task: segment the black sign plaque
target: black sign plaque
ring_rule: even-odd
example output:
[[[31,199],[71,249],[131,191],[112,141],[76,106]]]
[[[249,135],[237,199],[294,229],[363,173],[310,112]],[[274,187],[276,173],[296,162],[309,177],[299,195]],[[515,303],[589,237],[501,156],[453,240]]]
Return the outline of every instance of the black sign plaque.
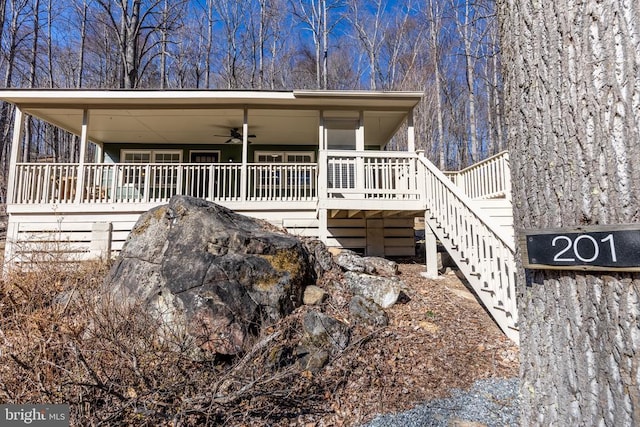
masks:
[[[523,263],[525,268],[534,269],[596,270],[611,271],[640,271],[640,223],[629,225],[605,226],[594,226],[579,228],[527,230],[521,234],[520,244],[523,255]]]

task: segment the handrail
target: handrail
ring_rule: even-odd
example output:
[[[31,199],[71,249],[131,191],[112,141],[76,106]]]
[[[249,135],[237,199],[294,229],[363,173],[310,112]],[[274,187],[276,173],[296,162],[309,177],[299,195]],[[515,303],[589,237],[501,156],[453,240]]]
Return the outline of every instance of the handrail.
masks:
[[[420,163],[424,166],[425,186],[425,202],[428,213],[425,217],[428,224],[449,253],[490,312],[496,322],[510,339],[518,342],[518,316],[516,302],[515,245],[511,236],[500,226],[496,224],[458,187],[427,159],[421,156]]]
[[[459,171],[448,171],[444,173],[472,199],[481,199],[505,197],[509,197],[511,192],[511,184],[509,158],[508,151],[504,151],[465,168]]]
[[[320,152],[320,157],[326,177],[326,189],[322,188],[321,198],[332,199],[357,198],[395,200],[420,200],[422,195],[417,168],[418,155],[412,152],[368,151],[342,150],[329,150]]]
[[[168,201],[173,195],[182,194],[222,202],[241,202],[240,179],[243,166],[239,163],[162,163],[148,164],[126,163],[85,163],[81,173],[77,163],[17,163],[16,168],[16,185],[13,191],[14,204],[79,203],[160,203]],[[252,163],[247,165],[247,201],[301,202],[317,200],[317,163]],[[76,184],[81,180],[82,186]],[[80,187],[80,195],[76,193]]]

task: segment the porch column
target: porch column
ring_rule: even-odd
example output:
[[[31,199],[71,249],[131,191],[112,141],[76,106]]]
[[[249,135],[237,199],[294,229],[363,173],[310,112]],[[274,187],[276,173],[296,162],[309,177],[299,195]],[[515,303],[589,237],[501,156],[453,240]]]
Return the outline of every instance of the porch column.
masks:
[[[19,152],[20,144],[23,138],[25,121],[24,115],[21,109],[17,105],[15,109],[12,142],[10,155],[9,172],[6,197],[6,203],[10,204],[14,202],[14,197],[16,190],[15,185]]]
[[[76,181],[75,203],[80,203],[83,198],[85,157],[86,157],[88,141],[89,111],[88,109],[83,109],[83,119],[81,131],[79,160]]]
[[[414,116],[414,109],[412,108],[408,114],[407,143],[408,141],[407,150],[409,152],[415,152],[416,148],[415,147],[415,139]]]
[[[364,157],[360,155],[356,155],[356,183],[356,189],[359,190],[356,197],[364,197],[365,187],[365,172]],[[361,109],[359,112],[358,128],[356,130],[356,152],[361,152],[365,150],[365,140],[364,117],[364,113]]]
[[[243,118],[242,145],[242,154],[241,177],[241,187],[240,191],[241,201],[246,201],[247,197],[248,169],[247,171],[248,165],[248,109],[245,105],[244,110]]]
[[[321,109],[319,113],[319,149],[317,162],[318,166],[318,172],[317,183],[318,187],[317,192],[317,196],[319,200],[325,200],[328,196],[328,177],[327,144],[324,123],[324,113]]]
[[[359,112],[358,127],[356,131],[356,151],[365,151],[365,140],[364,117],[364,113],[361,109]]]
[[[319,138],[318,169],[318,177],[317,181],[318,185],[317,196],[319,201],[325,201],[328,197],[328,165],[327,150],[328,148],[324,123],[324,110],[319,110]],[[321,208],[317,210],[318,224],[318,237],[320,241],[326,245],[328,236],[328,218],[327,209]]]
[[[95,144],[96,146],[95,160],[93,160],[97,163],[104,163],[104,147],[102,143],[98,144]]]

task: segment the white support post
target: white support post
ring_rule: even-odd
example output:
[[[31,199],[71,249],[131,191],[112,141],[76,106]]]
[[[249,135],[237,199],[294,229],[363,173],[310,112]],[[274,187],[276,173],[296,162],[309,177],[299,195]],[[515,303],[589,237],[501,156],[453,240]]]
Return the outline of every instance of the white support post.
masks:
[[[430,279],[434,279],[438,278],[438,264],[437,241],[435,235],[429,226],[425,218],[425,247],[426,269],[422,276]],[[425,216],[428,214],[425,212]]]
[[[111,254],[112,232],[112,224],[109,222],[97,222],[92,224],[90,250],[90,256],[95,259],[108,259]]]
[[[365,138],[364,117],[364,113],[362,110],[359,112],[358,127],[356,133],[356,151],[365,151]]]
[[[328,214],[327,209],[322,208],[318,210],[318,238],[322,243],[327,244],[328,234]]]
[[[418,157],[414,163],[414,170],[417,174],[417,188],[419,195],[420,199],[424,204],[424,209],[426,209],[426,183],[425,168],[421,164],[421,158],[424,158],[425,154],[424,150],[417,150]]]
[[[414,115],[414,109],[412,108],[408,114],[407,141],[408,141],[407,148],[408,152],[415,152],[416,149],[415,144],[415,138]]]
[[[324,112],[325,111],[321,110],[319,112],[319,150],[327,150],[328,148],[328,144],[326,140],[326,138]]]
[[[247,197],[248,169],[247,171],[248,165],[248,109],[245,105],[244,110],[243,118],[242,147],[242,161],[240,178],[241,180],[241,186],[240,191],[241,201],[246,201]]]
[[[360,155],[356,157],[356,181],[355,186],[358,191],[359,189],[358,196],[364,198],[365,186],[365,171],[364,158]],[[364,117],[364,112],[361,110],[359,113],[358,127],[356,131],[356,150],[361,152],[365,150],[365,140]]]
[[[318,192],[317,196],[319,200],[326,200],[328,196],[328,174],[327,147],[326,134],[324,126],[324,112],[321,110],[319,114],[319,138],[318,167],[318,176],[317,178]],[[325,219],[326,217],[326,210],[325,212]],[[326,227],[326,220],[325,222],[325,229]]]
[[[24,132],[25,118],[21,109],[17,105],[15,108],[13,132],[9,168],[9,173],[6,198],[7,205],[14,202],[14,197],[16,190],[15,186],[18,158],[20,150],[20,144],[22,140]]]
[[[83,114],[83,119],[81,133],[80,144],[80,148],[78,168],[76,180],[76,187],[75,202],[80,203],[83,197],[84,179],[84,168],[87,149],[88,143],[88,136],[89,118],[90,114],[88,109],[84,109]]]
[[[96,148],[95,157],[94,161],[97,163],[104,163],[104,147],[102,143],[98,144],[96,144]]]
[[[365,256],[374,256],[383,257],[385,256],[384,221],[383,219],[366,219],[366,241]]]

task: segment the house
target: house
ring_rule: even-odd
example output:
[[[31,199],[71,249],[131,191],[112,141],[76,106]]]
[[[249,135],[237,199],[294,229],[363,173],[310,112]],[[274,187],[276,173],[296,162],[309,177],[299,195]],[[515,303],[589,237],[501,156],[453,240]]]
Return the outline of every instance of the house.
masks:
[[[210,200],[241,213],[269,221],[295,234],[316,237],[329,246],[353,249],[366,255],[399,256],[415,255],[414,220],[423,217],[427,223],[428,273],[433,274],[437,237],[477,288],[486,305],[496,306],[498,321],[505,331],[517,331],[514,288],[513,230],[495,221],[487,209],[503,213],[508,196],[508,156],[501,155],[454,174],[444,175],[416,149],[412,112],[423,94],[416,92],[322,91],[82,90],[33,90],[0,90],[0,98],[16,106],[7,195],[8,226],[5,263],[25,263],[53,256],[75,259],[114,255],[119,251],[140,214],[180,193]],[[26,114],[40,119],[79,136],[80,159],[79,163],[22,162],[20,155]],[[394,137],[404,137],[408,151],[385,150]],[[96,159],[87,161],[88,144],[95,144]],[[464,194],[466,185],[476,201]]]

